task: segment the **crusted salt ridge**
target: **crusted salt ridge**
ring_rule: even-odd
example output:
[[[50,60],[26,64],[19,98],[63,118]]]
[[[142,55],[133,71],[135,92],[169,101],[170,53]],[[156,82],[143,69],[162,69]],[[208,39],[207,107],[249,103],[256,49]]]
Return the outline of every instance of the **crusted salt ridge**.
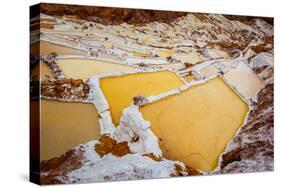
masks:
[[[232,69],[237,67],[238,63],[239,63],[242,61],[246,61],[247,59],[247,57],[243,56],[243,52],[239,50],[236,51],[239,53],[238,57],[235,58],[229,62],[229,65],[224,65],[223,64],[221,68],[220,63],[222,63],[226,60],[224,58],[220,58],[214,59],[206,60],[203,62],[199,64],[197,64],[192,67],[179,71],[178,71],[180,75],[186,75],[187,73],[195,71],[196,73],[200,74],[200,71],[206,68],[211,65],[213,65],[217,67],[218,70],[224,73],[225,73]],[[205,76],[201,76],[199,77],[203,77]]]
[[[93,101],[97,109],[97,110],[101,117],[99,120],[100,124],[101,134],[107,134],[112,136],[116,128],[115,127],[112,121],[112,120],[109,109],[109,105],[100,87],[100,79],[108,77],[116,77],[133,74],[140,73],[155,72],[162,71],[166,70],[175,73],[175,72],[169,69],[150,69],[148,70],[135,70],[124,72],[120,72],[108,73],[96,75],[91,77],[87,82],[90,88],[89,94],[88,96],[88,100]],[[176,73],[183,83],[187,83],[180,76]]]
[[[142,63],[145,65],[153,65],[168,64],[168,62],[166,58],[145,58],[147,59],[139,58],[134,56],[130,56],[124,59],[116,60],[111,59],[109,62],[117,63],[120,64],[124,65],[125,64],[127,65],[139,67],[138,64]],[[83,41],[80,42],[76,45],[72,45],[59,41],[58,41],[54,38],[51,37],[46,35],[41,35],[39,40],[45,41],[47,42],[61,46],[63,46],[82,51],[86,53],[87,53],[86,57],[90,59],[92,59],[104,61],[108,61],[108,59],[106,58],[98,57],[94,57],[90,55],[91,52],[88,47],[85,46]],[[107,51],[107,54],[111,54],[115,56],[115,57],[119,57],[120,56],[116,55],[116,50],[112,49],[113,50],[110,49],[108,53]],[[79,56],[71,55],[68,57],[81,57],[81,56]],[[63,55],[61,55],[61,58],[63,58]],[[83,57],[86,58],[84,57],[86,56],[82,56],[83,59]]]
[[[172,174],[176,172],[175,166],[176,162],[171,161],[167,160],[163,160],[158,162],[148,157],[143,156],[139,154],[129,154],[122,157],[117,157],[109,154],[91,164],[92,165],[85,164],[80,168],[71,172],[67,175],[67,179],[64,183],[84,183],[95,182],[112,181],[144,179],[160,178],[164,178],[171,177],[171,173]]]
[[[183,163],[176,161],[172,161],[165,159],[160,160],[162,161],[156,161],[148,157],[142,155],[138,153],[136,154],[128,154],[121,157],[117,157],[111,154],[107,154],[102,157],[95,151],[95,145],[100,142],[95,140],[82,145],[76,146],[75,150],[83,150],[83,157],[81,165],[78,169],[73,170],[67,174],[63,176],[58,175],[54,177],[61,182],[66,183],[87,183],[92,182],[113,181],[142,179],[161,178],[165,178],[169,177],[177,172],[175,165],[179,165],[183,169],[185,169],[185,165]],[[49,172],[45,172],[44,175],[47,176]]]
[[[183,74],[183,75],[189,72],[193,72],[198,74],[199,75],[199,79],[206,79],[205,77],[201,75],[200,71],[209,66],[212,65],[216,66],[217,68],[222,74],[220,74],[217,72],[213,73],[209,78],[211,78],[219,74],[221,78],[228,84],[228,86],[232,88],[235,92],[237,94],[241,97],[243,101],[247,103],[249,105],[251,105],[251,101],[252,99],[244,95],[243,92],[240,91],[240,89],[230,82],[224,75],[225,74],[232,69],[234,69],[241,63],[243,63],[250,68],[250,70],[254,72],[247,62],[248,57],[243,55],[243,53],[239,51],[240,54],[239,57],[238,57],[230,61],[228,66],[224,65],[221,68],[218,63],[222,63],[224,60],[225,59],[209,60],[204,62],[193,67],[179,72],[179,74]],[[257,90],[256,95],[258,92]]]
[[[225,78],[223,75],[218,72],[213,74],[207,78],[203,78],[198,80],[194,80],[190,82],[179,88],[171,90],[167,92],[156,96],[152,96],[146,97],[148,99],[148,103],[152,103],[162,99],[163,98],[173,95],[181,93],[181,92],[186,90],[190,87],[195,85],[202,84],[218,76],[226,82],[228,86],[232,88],[235,93],[240,96],[243,101],[250,106],[252,105],[251,99],[249,99],[241,92],[240,92],[238,88],[226,79]],[[225,73],[234,68],[241,62],[244,62],[244,59],[235,59],[237,60],[233,60],[229,67],[226,68],[222,71]],[[189,71],[195,71],[200,72],[200,70],[206,67],[215,62],[214,60],[206,62],[206,64],[202,63],[202,65],[200,65],[200,68],[196,67],[196,65],[194,69],[190,69]]]
[[[138,106],[134,105],[132,105],[127,108],[123,110],[122,116],[119,125],[116,129],[113,135],[113,138],[117,140],[118,142],[129,141],[128,144],[132,152],[142,154],[147,154],[151,153],[157,157],[162,157],[162,152],[160,148],[158,143],[158,139],[154,134],[150,128],[151,123],[148,121],[144,120]],[[133,141],[133,140],[136,136],[138,137],[138,141]]]
[[[74,46],[60,41],[58,41],[54,38],[44,35],[39,37],[41,38],[37,40],[39,41],[39,40],[51,43],[57,45],[67,47],[73,49],[79,50],[88,54],[84,56],[74,55],[61,55],[57,58],[84,58],[97,60],[110,62],[111,63],[115,63],[123,65],[127,65],[140,68],[139,67],[138,64],[142,63],[145,65],[154,65],[169,64],[166,58],[140,58],[134,56],[130,56],[124,59],[116,60],[110,59],[110,60],[107,58],[97,57],[90,55],[91,51],[86,47],[83,44],[83,42],[79,42],[78,44]],[[116,57],[120,57],[114,54],[115,53],[117,52],[114,49],[109,51],[111,52],[106,54],[114,53],[111,55],[114,55]]]
[[[87,59],[91,60],[104,61],[110,63],[122,65],[124,65],[136,68],[140,68],[140,67],[134,64],[130,64],[120,60],[121,61],[110,59],[110,60],[106,58],[99,57],[89,56],[89,54],[85,56],[77,55],[58,55],[56,59],[68,59],[73,58],[77,59],[75,58]],[[110,73],[109,74],[110,76]]]
[[[162,93],[156,96],[152,96],[146,97],[147,101],[147,105],[149,103],[153,103],[162,99],[166,98],[166,97],[174,95],[179,94],[184,91],[189,89],[191,87],[195,85],[197,85],[205,83],[210,80],[216,77],[217,76],[219,76],[219,74],[215,74],[206,79],[196,80],[190,81],[192,82],[187,83],[183,86],[179,88],[168,91],[169,92]]]
[[[129,146],[130,150],[135,153],[147,154],[151,153],[158,157],[162,157],[162,153],[158,143],[158,139],[150,129],[150,122],[144,120],[141,114],[138,109],[138,106],[132,105],[125,109],[123,111],[121,118],[120,123],[117,128],[115,126],[112,121],[111,115],[109,109],[109,105],[100,87],[99,82],[100,78],[111,77],[115,77],[133,74],[142,73],[164,71],[163,70],[175,72],[169,69],[162,69],[160,70],[149,70],[145,71],[139,70],[135,70],[127,72],[120,72],[104,74],[96,75],[90,78],[87,83],[90,87],[89,97],[95,105],[100,116],[99,121],[101,132],[101,134],[105,134],[109,135],[115,139],[119,142],[127,141]],[[138,141],[134,143],[133,138],[136,136],[140,137]],[[185,83],[186,83],[180,76],[179,78]]]

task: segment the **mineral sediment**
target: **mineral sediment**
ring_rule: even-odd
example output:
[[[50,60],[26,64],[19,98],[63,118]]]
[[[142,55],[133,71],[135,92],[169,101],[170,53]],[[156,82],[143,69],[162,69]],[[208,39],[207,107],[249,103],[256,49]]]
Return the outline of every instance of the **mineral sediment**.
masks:
[[[87,98],[89,91],[89,87],[87,83],[80,79],[64,78],[60,79],[48,78],[41,81],[41,93],[42,97],[55,99],[76,100],[81,99],[79,100],[87,99]]]

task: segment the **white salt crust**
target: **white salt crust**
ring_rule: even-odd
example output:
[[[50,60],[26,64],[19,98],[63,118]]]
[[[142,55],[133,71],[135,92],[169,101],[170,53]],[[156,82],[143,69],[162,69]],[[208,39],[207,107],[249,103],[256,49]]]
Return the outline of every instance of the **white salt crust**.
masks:
[[[95,182],[129,180],[141,179],[164,178],[171,177],[172,174],[176,173],[175,165],[178,165],[185,169],[185,167],[183,163],[176,161],[172,161],[164,159],[160,161],[156,161],[148,157],[140,155],[139,153],[135,154],[128,154],[121,157],[117,157],[111,154],[108,154],[101,157],[99,155],[95,150],[95,145],[99,143],[99,141],[91,141],[83,145],[83,156],[82,166],[78,169],[72,171],[65,176],[55,177],[59,180],[65,183],[84,183]],[[82,149],[78,145],[75,149]],[[184,175],[188,175],[187,173]]]

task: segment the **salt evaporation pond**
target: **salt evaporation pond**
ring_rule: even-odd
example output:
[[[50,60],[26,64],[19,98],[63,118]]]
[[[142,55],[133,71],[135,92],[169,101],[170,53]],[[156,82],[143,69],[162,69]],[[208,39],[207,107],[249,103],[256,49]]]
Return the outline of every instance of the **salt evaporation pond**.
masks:
[[[179,94],[167,97],[158,101],[139,108],[143,115],[144,119],[151,122],[152,130],[158,137],[160,146],[165,156],[169,159],[182,161],[186,164],[196,169],[207,171],[211,171],[215,169],[217,165],[219,156],[225,149],[227,145],[234,136],[236,132],[242,124],[249,109],[247,105],[221,78],[217,77],[203,84],[193,86],[184,91]]]
[[[67,58],[65,59],[58,59],[57,62],[66,77],[71,78],[81,79],[85,81],[89,78],[94,75],[107,73],[120,72],[125,72],[136,69],[132,67],[125,65],[114,63],[107,62],[93,59],[87,59],[71,58]]]
[[[241,61],[235,69],[232,69],[225,74],[224,77],[231,85],[235,86],[236,89],[248,99],[253,98],[261,88],[263,82],[258,76],[249,66],[242,62]]]
[[[115,125],[118,125],[122,112],[122,110],[132,104],[133,98],[136,96],[145,96],[158,95],[167,91],[178,88],[184,85],[184,82],[174,73],[170,71],[164,70],[165,71],[151,72],[143,72],[139,73],[131,74],[115,77],[105,77],[100,80],[100,86],[109,104],[112,118]]]
[[[40,54],[43,55],[47,55],[54,52],[59,55],[77,55],[86,56],[87,54],[87,52],[85,51],[72,48],[60,45],[59,45],[44,41],[40,41]]]
[[[43,99],[41,102],[41,124],[40,131],[41,137],[40,158],[42,160],[46,160],[50,159],[54,157],[58,157],[63,154],[67,151],[80,144],[86,143],[91,140],[99,139],[100,134],[100,130],[98,122],[98,114],[94,105],[90,104],[74,102],[65,102],[54,100],[50,100]]]

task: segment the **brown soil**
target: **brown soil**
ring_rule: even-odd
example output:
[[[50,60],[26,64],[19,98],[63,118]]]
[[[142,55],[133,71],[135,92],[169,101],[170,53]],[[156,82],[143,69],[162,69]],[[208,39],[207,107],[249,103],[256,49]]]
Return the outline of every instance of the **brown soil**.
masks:
[[[118,143],[113,139],[110,137],[106,135],[102,135],[100,139],[99,138],[100,143],[95,146],[95,149],[96,151],[101,157],[109,153],[116,156],[121,157],[125,155],[130,153],[129,147],[127,142],[122,142]]]
[[[41,175],[40,182],[40,183],[44,185],[49,184],[60,184],[64,183],[59,180],[55,177],[63,176],[67,175],[70,172],[81,167],[84,155],[83,148],[82,144],[79,149],[74,149],[70,150],[63,155],[59,157],[54,158],[50,160],[41,162],[41,172],[46,173],[45,175]]]
[[[186,15],[190,13],[185,12],[171,11],[151,10],[143,9],[131,9],[108,7],[88,6],[76,5],[54,4],[45,3],[41,3],[41,10],[44,14],[61,16],[65,15],[69,15],[69,18],[79,18],[85,20],[92,21],[100,23],[107,25],[115,25],[120,24],[125,22],[131,24],[142,24],[151,22],[156,21],[164,22],[168,22],[178,17]],[[236,20],[240,21],[244,23],[250,23],[253,19],[258,18],[262,19],[273,26],[273,18],[269,17],[257,17],[249,16],[227,15],[223,15],[231,20]],[[206,20],[204,14],[194,13],[198,18],[202,18],[202,20]],[[211,19],[207,21],[212,21]]]
[[[51,4],[41,3],[41,9],[42,13],[50,15],[55,15],[59,16],[68,15],[74,15],[81,19],[101,23],[107,25],[115,25],[120,24],[125,22],[131,24],[142,24],[157,21],[167,22],[175,18],[188,14],[184,12],[160,11],[154,10],[136,9],[114,8],[108,7],[86,6],[75,5],[55,4]]]

